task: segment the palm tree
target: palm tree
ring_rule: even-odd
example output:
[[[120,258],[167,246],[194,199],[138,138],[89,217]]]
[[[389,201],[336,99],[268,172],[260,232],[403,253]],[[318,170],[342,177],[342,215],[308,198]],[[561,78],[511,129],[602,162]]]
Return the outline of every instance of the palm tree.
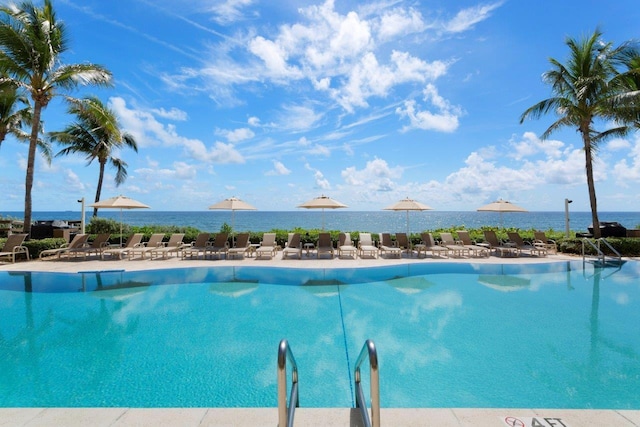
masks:
[[[585,163],[594,237],[599,239],[600,233],[593,170],[593,156],[598,148],[598,144],[609,137],[626,135],[631,129],[626,120],[619,121],[622,112],[616,100],[627,91],[619,82],[619,73],[617,67],[624,63],[625,58],[632,56],[635,49],[629,42],[614,48],[611,43],[604,43],[601,39],[602,33],[596,29],[593,34],[580,40],[567,38],[566,43],[570,51],[569,58],[565,64],[551,57],[552,69],[543,74],[543,80],[551,86],[554,96],[542,101],[527,109],[520,118],[520,124],[529,117],[538,118],[552,111],[559,117],[540,137],[545,140],[555,131],[564,127],[574,128],[581,134],[585,158]],[[604,131],[597,131],[594,126],[594,120],[613,121],[614,126]]]
[[[22,131],[22,127],[30,120],[30,108],[27,99],[19,94],[16,86],[6,81],[4,84],[0,84],[0,146],[8,134],[13,134],[16,138],[21,139],[28,138],[28,134],[26,134]]]
[[[64,92],[85,84],[108,85],[111,81],[111,73],[103,67],[89,63],[66,65],[61,63],[61,55],[68,50],[67,31],[63,22],[57,20],[51,0],[44,0],[43,6],[39,8],[29,1],[16,5],[0,5],[0,75],[9,80],[30,96],[33,102],[33,111],[28,153],[25,186],[24,232],[30,232],[32,209],[32,200],[31,195],[34,177],[35,152],[41,127],[41,112],[59,91]]]
[[[63,131],[50,133],[51,139],[67,146],[55,156],[77,153],[85,154],[88,164],[97,159],[100,166],[98,183],[94,202],[99,202],[103,182],[105,167],[108,162],[116,169],[115,182],[117,186],[123,183],[127,176],[127,163],[113,155],[114,150],[127,146],[137,152],[137,144],[133,136],[121,130],[115,113],[95,97],[87,97],[82,99],[67,98],[69,105],[68,113],[77,117],[76,122],[66,127]],[[93,217],[97,216],[98,208],[94,208]]]

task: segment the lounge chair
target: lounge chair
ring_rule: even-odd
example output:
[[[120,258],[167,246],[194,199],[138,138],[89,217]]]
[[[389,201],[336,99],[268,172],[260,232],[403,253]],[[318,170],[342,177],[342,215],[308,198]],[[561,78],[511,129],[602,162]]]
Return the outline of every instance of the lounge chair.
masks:
[[[402,250],[394,244],[389,233],[381,233],[380,235],[381,239],[379,247],[380,252],[381,256],[386,254],[387,255],[396,256],[400,258],[402,254]]]
[[[262,241],[261,240],[260,245],[256,250],[256,258],[267,258],[272,259],[276,254],[278,249],[276,241],[276,233],[264,233]]]
[[[26,256],[26,260],[30,259],[29,255],[29,251],[27,247],[22,245],[28,234],[12,234],[7,237],[7,239],[5,243],[0,251],[0,258],[10,258],[12,263],[15,263],[16,256],[19,254],[23,254]]]
[[[510,241],[514,244],[521,253],[523,252],[528,254],[531,256],[547,256],[547,251],[544,246],[537,246],[531,243],[524,241],[520,235],[516,232],[507,232]]]
[[[478,245],[471,239],[468,231],[464,230],[460,230],[456,232],[460,241],[464,247],[468,249],[471,256],[478,257],[490,257],[490,252],[489,247],[485,246]]]
[[[412,246],[406,233],[396,233],[396,241],[397,247],[401,248],[400,249],[405,251],[410,257],[413,252],[412,247]]]
[[[155,257],[161,257],[166,260],[170,255],[175,254],[177,255],[182,249],[184,245],[183,240],[185,233],[173,233],[170,237],[168,242],[163,243],[163,246],[152,248],[149,252],[151,260]]]
[[[421,238],[422,242],[414,247],[417,251],[417,256],[419,259],[424,251],[425,257],[429,251],[432,256],[443,256],[448,257],[449,253],[449,249],[443,246],[436,244],[435,240],[432,234],[426,232],[421,234]]]
[[[130,260],[138,254],[140,255],[142,259],[146,259],[146,254],[151,252],[154,248],[163,247],[164,233],[155,233],[150,236],[149,242],[143,242],[138,246],[133,248],[130,254],[129,258]]]
[[[241,233],[237,235],[235,247],[228,249],[227,254],[227,259],[233,259],[236,257],[244,258],[245,254],[249,253],[250,247],[250,237],[249,233]]]
[[[193,259],[194,255],[197,259],[201,254],[205,257],[207,249],[209,245],[209,241],[210,233],[200,233],[193,242],[189,245],[184,245],[181,250],[182,254],[182,260],[189,256]]]
[[[464,246],[461,242],[459,243],[454,240],[452,233],[446,232],[441,232],[440,235],[441,242],[440,245],[446,247],[450,252],[454,256],[469,256],[470,250]]]
[[[102,251],[101,257],[104,261],[105,255],[112,257],[117,257],[122,260],[125,255],[130,257],[133,249],[138,247],[142,245],[142,239],[144,235],[143,233],[133,233],[127,240],[123,247],[116,247],[108,248]]]
[[[39,253],[39,258],[43,260],[56,258],[56,260],[60,258],[62,254],[76,248],[82,248],[87,242],[89,235],[87,234],[76,234],[69,244],[64,244],[59,248],[45,250]]]
[[[216,234],[214,241],[207,248],[206,252],[210,254],[211,258],[216,257],[219,259],[226,254],[229,249],[228,234],[229,233],[223,232]]]
[[[302,259],[302,245],[300,235],[299,233],[289,233],[287,245],[283,250],[282,259],[285,259],[292,256],[298,259]]]
[[[549,239],[546,236],[545,232],[541,231],[534,231],[534,240],[535,238],[534,245],[537,246],[543,246],[547,251],[549,253],[557,254],[557,244],[555,240]]]
[[[83,246],[79,247],[71,248],[67,251],[61,253],[60,258],[66,257],[69,258],[82,256],[84,260],[88,255],[94,255],[101,256],[103,250],[109,247],[109,243],[110,233],[102,233],[97,235],[95,239],[89,244],[85,243]]]
[[[371,256],[376,259],[379,252],[379,249],[375,245],[373,241],[370,233],[359,233],[358,250],[359,255],[362,259],[366,256]]]
[[[498,239],[495,231],[491,230],[484,230],[483,233],[491,251],[493,251],[501,257],[515,257],[519,256],[519,251],[517,247],[513,246],[506,246]]]
[[[337,251],[339,259],[344,256],[349,256],[355,259],[357,255],[357,248],[353,244],[350,237],[350,233],[342,233],[342,231],[339,235]]]
[[[330,233],[319,233],[318,242],[316,246],[317,248],[317,256],[319,259],[322,254],[329,254],[332,259],[334,256],[334,250],[333,243],[331,239]]]

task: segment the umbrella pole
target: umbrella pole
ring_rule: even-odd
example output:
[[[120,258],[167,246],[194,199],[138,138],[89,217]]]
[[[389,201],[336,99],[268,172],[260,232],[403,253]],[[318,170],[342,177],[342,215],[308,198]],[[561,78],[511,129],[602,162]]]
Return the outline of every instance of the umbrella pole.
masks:
[[[325,229],[325,221],[324,212],[324,208],[322,208],[322,231],[326,230]]]
[[[122,211],[122,207],[120,210],[120,245],[122,248],[122,234],[123,226]]]
[[[232,247],[235,247],[235,232],[234,228],[235,220],[235,210],[232,209],[232,226],[231,231],[232,243]]]

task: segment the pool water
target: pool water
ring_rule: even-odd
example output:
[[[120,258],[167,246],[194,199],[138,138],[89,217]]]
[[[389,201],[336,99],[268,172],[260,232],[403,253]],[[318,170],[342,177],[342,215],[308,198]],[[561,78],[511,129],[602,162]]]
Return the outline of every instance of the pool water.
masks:
[[[353,407],[353,365],[366,338],[375,341],[380,363],[380,399],[382,407],[513,407],[640,409],[640,263],[628,262],[620,268],[598,268],[579,262],[528,265],[420,264],[360,269],[302,269],[239,267],[198,268],[133,272],[112,271],[71,274],[0,272],[0,407],[276,407],[276,360],[278,344],[283,337],[289,341],[299,367],[300,404],[304,407]],[[363,382],[368,389],[368,372]]]

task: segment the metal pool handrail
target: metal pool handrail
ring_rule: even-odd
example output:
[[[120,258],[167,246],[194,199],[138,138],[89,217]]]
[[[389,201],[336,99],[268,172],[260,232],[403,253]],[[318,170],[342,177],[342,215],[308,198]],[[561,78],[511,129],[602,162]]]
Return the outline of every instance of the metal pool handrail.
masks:
[[[354,376],[355,380],[356,406],[360,411],[363,423],[367,427],[380,427],[380,410],[379,387],[379,379],[377,351],[374,342],[368,338],[365,342],[355,365],[355,369]],[[362,389],[360,367],[368,355],[370,370],[370,385],[371,407],[371,419],[369,416],[363,391]]]
[[[597,239],[595,243],[587,238],[582,238],[582,249],[583,263],[586,257],[585,248],[585,243],[592,247],[596,251],[598,260],[600,258],[603,265],[606,263],[606,256],[601,249],[601,242],[611,251],[616,255],[611,258],[616,258],[619,264],[622,264],[622,259],[621,255],[605,238],[601,238]]]
[[[279,345],[277,362],[278,404],[278,427],[292,427],[293,423],[295,408],[299,407],[298,386],[298,371],[296,362],[290,347],[286,339],[282,339]],[[287,407],[287,386],[286,369],[287,359],[290,363],[292,368],[292,386],[289,401],[289,407]]]

